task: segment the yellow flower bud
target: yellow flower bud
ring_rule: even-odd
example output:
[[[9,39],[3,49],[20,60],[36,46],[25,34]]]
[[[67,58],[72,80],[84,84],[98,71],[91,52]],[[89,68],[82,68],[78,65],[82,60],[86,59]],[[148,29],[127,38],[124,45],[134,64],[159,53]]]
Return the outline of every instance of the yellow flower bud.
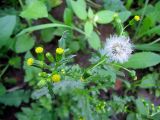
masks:
[[[58,74],[54,74],[53,76],[52,74],[52,81],[55,82],[60,82],[61,78],[62,77]]]
[[[43,52],[43,47],[36,47],[35,50],[36,53],[38,54]]]
[[[56,54],[63,54],[64,53],[64,49],[62,48],[57,48],[56,50]]]
[[[137,21],[141,20],[140,19],[140,16],[136,16],[138,15],[134,16],[134,20]]]
[[[33,66],[34,60],[33,58],[29,58],[28,60],[27,58],[27,65],[31,66],[32,64]]]

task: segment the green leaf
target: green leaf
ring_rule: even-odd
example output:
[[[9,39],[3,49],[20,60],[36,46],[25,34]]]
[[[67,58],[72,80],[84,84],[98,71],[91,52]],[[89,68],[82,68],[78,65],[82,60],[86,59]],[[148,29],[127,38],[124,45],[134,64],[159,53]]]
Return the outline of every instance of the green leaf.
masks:
[[[27,19],[36,19],[46,17],[48,17],[48,13],[47,8],[43,2],[38,0],[33,0],[29,2],[27,3],[29,4],[27,4],[25,9],[21,12],[20,16]]]
[[[160,112],[158,112],[152,115],[151,116],[152,119],[155,120],[159,120],[160,116]]]
[[[152,52],[138,52],[140,53],[136,53],[132,55],[128,61],[129,62],[124,63],[123,65],[128,68],[139,69],[150,67],[156,65],[160,63],[160,55],[156,54]]]
[[[35,40],[30,36],[26,34],[19,36],[16,41],[15,48],[16,53],[21,53],[25,52],[29,50],[34,46],[35,42]]]
[[[44,119],[49,120],[53,120],[52,116],[54,115],[50,113],[52,112],[50,112],[39,105],[39,104],[34,103],[30,105],[32,106],[30,107],[24,107],[20,108],[22,109],[22,112],[17,113],[16,116],[18,120],[43,120]]]
[[[8,16],[1,17],[0,20],[0,29],[1,27],[0,34],[0,46],[7,44],[8,40],[10,37],[11,36],[16,24],[16,16],[12,15],[6,15]]]
[[[87,21],[84,26],[84,30],[87,37],[89,37],[93,31],[93,24],[89,21]]]
[[[94,49],[98,50],[101,46],[100,38],[99,37],[96,32],[92,32],[91,36],[88,38],[89,45]]]
[[[131,12],[129,11],[122,11],[124,12],[120,12],[119,15],[120,18],[122,22],[124,22],[131,16]]]
[[[156,51],[160,52],[160,44],[158,43],[154,43],[156,44],[139,44],[135,45],[135,48],[139,50],[150,51]]]
[[[80,49],[80,46],[78,41],[72,41],[69,45],[69,47],[71,51],[76,52]]]
[[[71,1],[71,5],[73,10],[77,17],[83,20],[85,20],[87,17],[86,4],[85,0],[76,0],[78,1],[71,0],[70,3]]]
[[[110,23],[113,19],[114,17],[114,13],[116,13],[108,10],[102,10],[104,11],[100,11],[96,13],[97,20],[96,21],[97,23],[104,24]]]
[[[10,58],[9,63],[9,64],[15,68],[20,68],[21,66],[21,58],[17,56],[17,57]]]
[[[149,113],[148,109],[147,108],[144,104],[140,98],[139,98],[135,101],[136,103],[136,107],[138,112],[143,115],[148,115]]]
[[[65,8],[63,19],[65,24],[67,25],[71,25],[72,23],[73,17],[73,13],[71,9],[67,8]]]
[[[19,90],[11,92],[5,94],[1,96],[0,97],[0,103],[10,106],[13,106],[18,107],[22,102],[26,102],[25,103],[29,102],[30,93],[31,92],[22,90]]]
[[[4,85],[0,83],[0,96],[4,95],[6,93],[6,89]]]
[[[127,119],[125,120],[136,120],[136,114],[132,113],[131,113],[127,115]]]
[[[46,43],[51,41],[54,37],[54,30],[56,29],[52,28],[47,28],[49,29],[45,29],[41,30],[41,36],[43,41],[46,42]]]
[[[154,74],[149,74],[143,77],[141,81],[140,87],[143,88],[151,88],[156,86],[156,81],[158,80],[159,74],[157,73],[152,73]]]

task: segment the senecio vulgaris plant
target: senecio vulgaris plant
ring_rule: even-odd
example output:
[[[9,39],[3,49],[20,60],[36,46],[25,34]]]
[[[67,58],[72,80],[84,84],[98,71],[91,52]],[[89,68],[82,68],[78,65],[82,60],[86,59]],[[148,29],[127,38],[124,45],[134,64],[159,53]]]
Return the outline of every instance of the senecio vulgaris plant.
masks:
[[[101,90],[107,91],[115,86],[116,76],[117,74],[118,76],[120,68],[126,70],[135,81],[136,79],[136,75],[135,71],[127,69],[121,65],[129,59],[133,50],[133,46],[129,37],[123,34],[124,29],[123,28],[119,35],[112,35],[108,38],[107,38],[103,48],[98,51],[91,60],[91,64],[88,68],[83,68],[78,65],[70,64],[74,55],[68,55],[68,51],[63,44],[65,41],[65,39],[61,39],[59,42],[59,47],[55,51],[55,53],[45,52],[44,48],[40,46],[35,48],[35,52],[38,58],[28,58],[26,62],[28,66],[32,66],[40,68],[43,72],[38,73],[40,79],[37,85],[37,90],[33,94],[34,97],[38,98],[42,96],[49,96],[52,100],[52,110],[54,115],[53,118],[55,119],[62,118],[60,119],[68,118],[72,118],[76,120],[104,120],[109,119],[109,117],[113,115],[115,111],[112,109],[112,105],[103,98],[100,93]],[[69,112],[61,115],[57,114],[60,108],[64,109]],[[139,16],[135,16],[135,18],[131,22],[134,20],[139,21]]]

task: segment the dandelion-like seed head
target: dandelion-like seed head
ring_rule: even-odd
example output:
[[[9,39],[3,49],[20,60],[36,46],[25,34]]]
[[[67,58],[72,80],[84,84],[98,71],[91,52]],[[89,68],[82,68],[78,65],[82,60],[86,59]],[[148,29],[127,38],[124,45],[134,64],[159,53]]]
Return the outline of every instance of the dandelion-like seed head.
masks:
[[[110,36],[110,38],[106,39],[105,48],[104,46],[103,54],[106,54],[109,58],[110,61],[119,62],[119,63],[123,63],[127,61],[128,61],[129,58],[133,50],[132,47],[133,49],[132,43],[131,45],[129,37],[122,36],[112,35],[114,36]]]

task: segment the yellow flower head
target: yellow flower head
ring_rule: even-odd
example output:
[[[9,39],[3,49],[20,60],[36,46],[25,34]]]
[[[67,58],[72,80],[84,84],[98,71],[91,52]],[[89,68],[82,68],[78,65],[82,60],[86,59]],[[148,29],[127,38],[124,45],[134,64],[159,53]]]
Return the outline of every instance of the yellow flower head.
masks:
[[[62,48],[57,48],[56,50],[56,54],[63,54],[64,53],[64,49]]]
[[[38,54],[43,52],[43,47],[36,47],[35,50],[36,53]]]
[[[32,64],[33,66],[34,60],[33,58],[29,58],[28,60],[27,58],[27,65],[31,66]]]
[[[134,20],[137,21],[141,20],[140,19],[140,16],[136,16],[138,15],[134,16]]]
[[[55,82],[60,82],[61,78],[62,77],[58,74],[54,74],[53,76],[52,74],[52,81]]]

